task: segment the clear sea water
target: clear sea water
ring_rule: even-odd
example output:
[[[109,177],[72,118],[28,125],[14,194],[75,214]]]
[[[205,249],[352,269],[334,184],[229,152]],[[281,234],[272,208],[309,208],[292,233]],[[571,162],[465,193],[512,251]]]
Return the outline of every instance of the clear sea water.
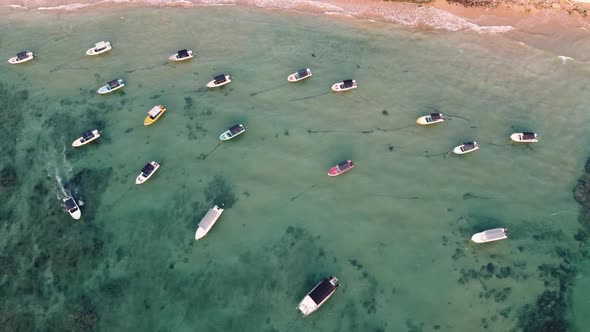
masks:
[[[521,43],[527,37],[517,33],[491,34],[423,31],[382,23],[243,7],[199,7],[195,8],[94,9],[71,13],[0,10],[0,55],[7,59],[24,48],[37,53],[33,62],[19,66],[0,65],[2,169],[0,173],[0,323],[9,331],[539,331],[543,321],[556,323],[546,331],[583,330],[587,323],[589,281],[586,238],[580,237],[579,206],[571,195],[588,156],[588,37],[576,38],[578,47],[565,46],[574,60],[561,62],[558,41],[531,36],[541,48]],[[309,317],[298,319],[297,303],[323,276],[336,275],[343,285],[321,309]],[[214,203],[225,203],[226,211],[204,240],[193,240],[198,221]],[[495,227],[510,228],[510,240],[478,246],[468,242],[473,233]],[[61,209],[61,199],[70,193],[83,202],[81,221],[74,221]],[[509,133],[528,130],[539,132],[541,142],[530,146],[509,144]],[[163,165],[149,182],[137,187],[133,182],[143,165],[154,159]],[[97,128],[102,131],[100,141],[74,150],[70,144],[84,131]],[[219,144],[218,135],[235,122],[245,124],[249,130],[237,139]],[[428,128],[415,125],[416,118],[434,111],[445,113],[450,120]],[[155,124],[145,128],[141,121],[154,104],[165,104],[169,111]],[[454,146],[469,140],[479,141],[482,149],[465,157],[447,154]],[[343,159],[352,159],[357,167],[341,177],[328,178],[327,169]],[[114,49],[101,57],[85,57],[84,51],[100,40],[110,40]],[[98,88],[116,77],[128,83],[123,90],[104,97],[95,93]],[[234,82],[215,91],[202,88],[214,74],[229,73]],[[329,93],[331,84],[349,78],[357,79],[359,89],[343,94]],[[286,76],[304,66],[312,67],[313,78],[297,84],[287,84]],[[194,49],[196,58],[186,63],[168,63],[167,56],[182,48]]]

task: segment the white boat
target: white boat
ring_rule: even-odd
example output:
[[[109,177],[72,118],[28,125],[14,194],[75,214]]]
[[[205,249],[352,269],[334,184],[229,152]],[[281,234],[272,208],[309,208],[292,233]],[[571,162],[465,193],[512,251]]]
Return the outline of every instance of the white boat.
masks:
[[[152,161],[148,163],[147,163],[142,169],[140,174],[137,176],[135,184],[141,184],[148,180],[158,169],[160,166],[157,162],[153,161]]]
[[[107,94],[113,92],[122,88],[125,86],[125,82],[121,79],[117,79],[111,81],[107,83],[107,85],[101,87],[97,92],[100,94]]]
[[[297,82],[303,80],[312,76],[312,73],[310,69],[308,68],[303,68],[292,74],[288,76],[288,82]]]
[[[11,64],[19,64],[27,62],[33,59],[35,57],[34,56],[33,52],[22,51],[24,52],[19,52],[16,56],[9,59],[8,62]]]
[[[198,225],[198,229],[196,231],[195,236],[195,240],[199,240],[205,236],[213,226],[221,215],[225,209],[219,207],[216,205],[212,208],[211,208],[201,220]]]
[[[474,234],[471,238],[472,241],[476,243],[483,243],[497,241],[505,239],[509,238],[508,237],[508,232],[507,234],[508,229],[502,228],[495,228],[478,233]]]
[[[473,141],[472,142],[468,142],[464,143],[463,144],[458,146],[453,149],[453,153],[460,155],[465,154],[472,152],[473,152],[479,149],[479,146],[477,142]]]
[[[100,137],[100,132],[96,129],[94,130],[90,130],[83,133],[81,137],[74,141],[72,144],[73,147],[79,147],[89,143],[95,140]]]
[[[534,143],[538,142],[538,136],[536,133],[532,132],[522,132],[520,133],[514,133],[510,135],[511,140],[515,142],[528,143]]]
[[[183,50],[179,50],[176,54],[171,55],[169,58],[170,61],[177,61],[175,62],[184,61],[190,59],[192,59],[194,55],[192,50],[188,50],[184,49]]]
[[[331,88],[333,92],[340,92],[347,91],[352,89],[356,89],[358,86],[356,80],[352,80],[348,79],[350,80],[345,80],[341,82],[333,84]]]
[[[68,211],[72,218],[77,220],[81,218],[81,212],[78,205],[75,200],[72,196],[66,197],[68,198],[63,199],[64,205],[67,211]]]
[[[92,56],[97,55],[99,55],[109,51],[112,49],[110,42],[101,41],[101,42],[96,43],[94,47],[91,48],[86,51],[86,55]]]
[[[224,141],[232,139],[238,136],[244,132],[246,131],[247,127],[241,124],[237,124],[231,127],[220,135],[220,140]]]
[[[431,114],[424,116],[420,117],[416,120],[417,124],[424,125],[429,125],[437,123],[444,122],[445,120],[444,116],[440,113],[431,113]]]
[[[338,280],[335,276],[331,276],[324,279],[315,286],[302,300],[297,307],[303,315],[305,317],[316,311],[318,309],[330,298],[339,286]]]
[[[222,74],[223,75],[218,75],[214,77],[214,79],[207,83],[205,87],[212,88],[220,87],[222,86],[230,83],[232,78],[228,75]]]

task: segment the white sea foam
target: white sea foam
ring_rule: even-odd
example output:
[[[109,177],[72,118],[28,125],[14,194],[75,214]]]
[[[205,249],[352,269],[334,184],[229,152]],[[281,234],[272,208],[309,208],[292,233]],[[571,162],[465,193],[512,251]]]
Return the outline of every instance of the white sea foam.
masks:
[[[8,5],[3,5],[1,6],[15,9],[25,9],[25,10],[29,8],[26,7],[21,5],[15,4],[10,4]]]
[[[238,5],[236,4],[250,5],[265,8],[287,9],[322,13],[327,15],[366,19],[368,18],[390,22],[413,28],[423,28],[435,30],[456,31],[470,30],[482,33],[501,33],[513,30],[513,26],[481,26],[465,19],[438,8],[423,6],[418,6],[414,4],[386,3],[376,3],[370,6],[344,2],[340,3],[333,0],[320,1],[316,0],[105,0],[97,2],[75,2],[51,7],[52,1],[36,1],[37,7],[28,7],[34,9],[46,11],[72,11],[95,6],[105,6],[111,4],[121,4],[155,6],[180,6],[184,7],[203,6]],[[23,8],[28,8],[19,5],[8,5]]]
[[[561,55],[557,57],[560,58],[562,62],[562,64],[567,64],[565,63],[569,60],[575,61],[575,59],[567,56],[563,56]]]
[[[64,143],[62,151],[62,160],[64,168],[67,174],[71,174],[73,170],[73,166],[72,165],[67,159],[66,151],[67,151],[66,145]]]
[[[458,31],[467,30],[471,30],[483,33],[500,33],[509,31],[515,29],[511,26],[481,26],[474,23],[470,22],[463,18],[452,14],[443,10],[431,7],[408,7],[408,9],[402,13],[388,14],[383,16],[389,21],[411,27],[428,27],[435,30]]]
[[[52,7],[39,7],[35,9],[44,11],[48,10],[53,10],[58,11],[62,10],[69,11],[81,9],[92,5],[93,4],[74,3],[72,4],[63,5]]]

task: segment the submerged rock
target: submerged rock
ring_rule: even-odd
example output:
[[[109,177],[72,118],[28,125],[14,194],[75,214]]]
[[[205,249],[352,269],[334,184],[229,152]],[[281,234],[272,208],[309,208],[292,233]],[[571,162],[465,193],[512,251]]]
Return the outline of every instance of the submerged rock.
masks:
[[[7,187],[13,186],[16,184],[17,180],[17,176],[15,168],[11,165],[6,165],[0,172],[0,185]]]

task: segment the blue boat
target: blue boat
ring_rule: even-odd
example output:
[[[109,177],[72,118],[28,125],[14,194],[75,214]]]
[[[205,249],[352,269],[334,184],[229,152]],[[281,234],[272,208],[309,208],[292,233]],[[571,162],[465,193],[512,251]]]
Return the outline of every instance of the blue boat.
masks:
[[[100,94],[107,94],[113,92],[122,88],[125,86],[125,82],[121,79],[117,79],[111,81],[107,83],[107,85],[101,87],[97,92]]]

